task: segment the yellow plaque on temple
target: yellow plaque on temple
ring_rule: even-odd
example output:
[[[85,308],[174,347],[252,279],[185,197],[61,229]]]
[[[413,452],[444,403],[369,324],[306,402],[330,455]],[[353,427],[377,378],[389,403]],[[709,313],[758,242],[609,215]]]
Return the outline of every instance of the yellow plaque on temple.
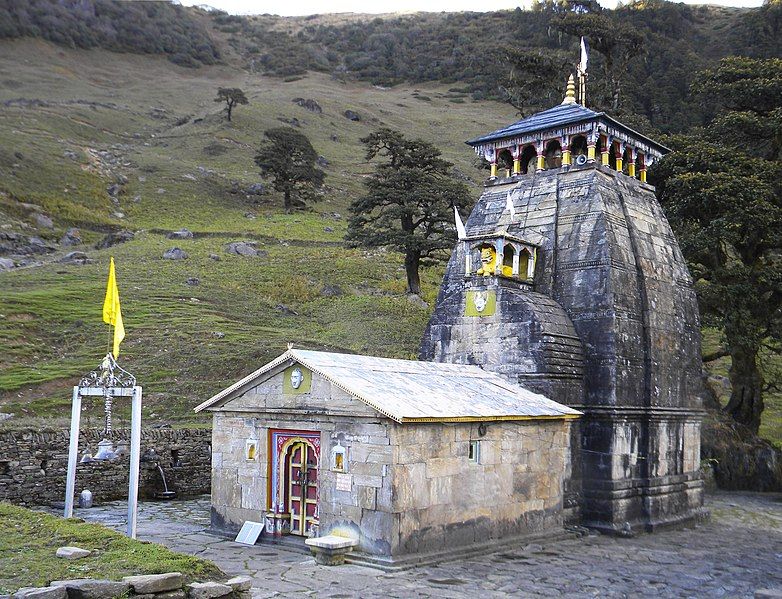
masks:
[[[496,298],[495,291],[491,290],[486,290],[482,291],[467,291],[465,314],[467,316],[491,316],[495,314],[496,306]]]

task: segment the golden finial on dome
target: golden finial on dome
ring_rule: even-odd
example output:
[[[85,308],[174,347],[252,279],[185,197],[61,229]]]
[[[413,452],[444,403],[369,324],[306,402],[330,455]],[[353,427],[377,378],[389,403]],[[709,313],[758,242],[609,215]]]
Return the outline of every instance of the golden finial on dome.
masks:
[[[573,75],[571,74],[568,79],[566,93],[565,97],[562,102],[563,105],[576,103],[575,94],[575,84]]]

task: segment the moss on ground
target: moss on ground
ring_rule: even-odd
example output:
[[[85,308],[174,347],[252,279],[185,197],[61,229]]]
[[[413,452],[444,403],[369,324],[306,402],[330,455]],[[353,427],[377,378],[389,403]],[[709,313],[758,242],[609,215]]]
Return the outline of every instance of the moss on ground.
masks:
[[[89,578],[120,580],[125,576],[179,571],[190,580],[220,579],[224,575],[213,563],[199,558],[174,552],[160,545],[131,539],[101,525],[88,523],[75,519],[65,519],[0,502],[0,594],[13,592],[24,586],[45,586],[54,580]],[[91,550],[93,555],[73,561],[55,557],[56,548],[68,545]]]

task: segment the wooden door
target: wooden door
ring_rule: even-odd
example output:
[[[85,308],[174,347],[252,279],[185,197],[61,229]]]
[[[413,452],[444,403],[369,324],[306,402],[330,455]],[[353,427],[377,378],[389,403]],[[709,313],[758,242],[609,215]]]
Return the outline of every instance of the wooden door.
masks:
[[[288,501],[287,510],[290,515],[291,534],[306,536],[311,533],[313,525],[317,523],[317,489],[318,479],[317,456],[313,447],[305,441],[297,441],[289,447],[286,457],[286,468],[288,487]]]

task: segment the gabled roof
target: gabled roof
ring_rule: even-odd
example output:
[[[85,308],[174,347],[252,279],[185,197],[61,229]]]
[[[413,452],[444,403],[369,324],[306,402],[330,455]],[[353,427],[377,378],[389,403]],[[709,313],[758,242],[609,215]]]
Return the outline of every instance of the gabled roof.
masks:
[[[595,112],[576,103],[559,105],[549,109],[534,114],[505,127],[483,136],[468,141],[468,145],[476,145],[488,141],[516,136],[537,131],[551,129],[567,125],[594,119],[604,114]]]
[[[290,349],[279,357],[195,408],[196,413],[223,404],[278,372],[278,368],[295,362],[324,377],[335,385],[382,414],[400,423],[415,422],[479,421],[576,418],[581,413],[509,382],[500,376],[483,370],[478,366],[381,358],[357,355]]]

